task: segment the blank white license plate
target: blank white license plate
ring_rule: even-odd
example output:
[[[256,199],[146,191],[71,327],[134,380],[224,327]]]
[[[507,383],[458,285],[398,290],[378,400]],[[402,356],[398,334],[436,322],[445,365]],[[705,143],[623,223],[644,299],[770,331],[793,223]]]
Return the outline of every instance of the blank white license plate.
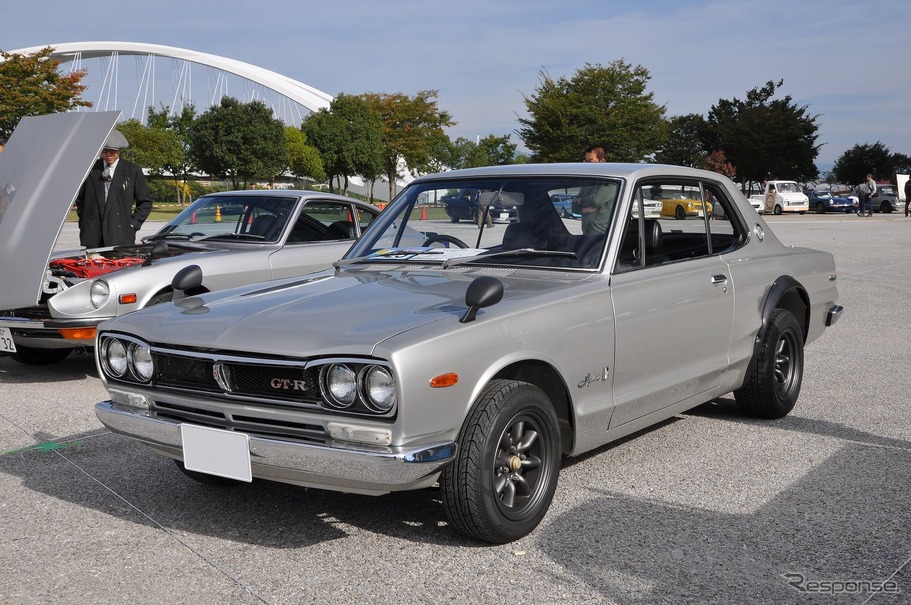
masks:
[[[17,351],[9,328],[2,327],[4,328],[0,328],[0,352],[13,353]]]
[[[185,469],[252,483],[252,474],[249,447],[249,436],[245,434],[217,429],[186,424],[181,424],[180,428],[183,450]]]

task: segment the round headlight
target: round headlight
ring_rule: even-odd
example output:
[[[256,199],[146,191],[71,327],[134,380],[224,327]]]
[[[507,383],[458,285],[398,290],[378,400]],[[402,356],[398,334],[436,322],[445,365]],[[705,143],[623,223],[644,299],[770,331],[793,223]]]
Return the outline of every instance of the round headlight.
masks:
[[[103,280],[97,280],[92,283],[90,290],[91,303],[95,308],[99,308],[106,304],[110,296],[110,289],[107,283]]]
[[[153,373],[153,364],[151,352],[149,346],[134,343],[129,346],[129,362],[134,375],[140,380],[147,383],[151,378]]]
[[[107,339],[105,343],[103,351],[104,354],[103,358],[106,366],[110,373],[117,377],[122,377],[125,373],[128,365],[126,348],[120,340],[114,339]]]
[[[324,377],[325,391],[327,402],[334,407],[341,408],[346,408],[352,405],[356,399],[357,387],[357,383],[356,376],[353,370],[344,364],[332,364],[326,369]]]
[[[382,413],[389,412],[394,406],[396,402],[395,384],[391,372],[386,368],[379,366],[370,366],[364,370],[364,390],[366,398],[365,402],[372,410]]]

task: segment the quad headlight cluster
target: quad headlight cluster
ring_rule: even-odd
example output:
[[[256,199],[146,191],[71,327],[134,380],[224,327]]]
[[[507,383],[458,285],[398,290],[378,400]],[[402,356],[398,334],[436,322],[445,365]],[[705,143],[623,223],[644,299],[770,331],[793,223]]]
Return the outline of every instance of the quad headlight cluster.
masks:
[[[150,381],[154,373],[154,363],[149,344],[131,337],[106,335],[101,338],[99,352],[99,357],[102,367],[106,374],[113,378],[135,381],[146,383]]]
[[[359,364],[344,362],[335,362],[323,366],[320,372],[320,387],[324,400],[332,409],[345,410],[353,408],[359,401],[374,414],[389,414],[395,407],[397,398],[394,379],[390,370],[386,367],[374,364]]]

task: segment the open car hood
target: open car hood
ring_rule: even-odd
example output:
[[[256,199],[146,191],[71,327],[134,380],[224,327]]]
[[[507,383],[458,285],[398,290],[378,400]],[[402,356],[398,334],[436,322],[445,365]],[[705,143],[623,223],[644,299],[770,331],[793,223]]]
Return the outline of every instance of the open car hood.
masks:
[[[73,202],[108,136],[119,118],[120,112],[70,112],[22,118],[0,157],[0,259],[0,309],[11,309],[36,305],[40,299],[50,256]]]

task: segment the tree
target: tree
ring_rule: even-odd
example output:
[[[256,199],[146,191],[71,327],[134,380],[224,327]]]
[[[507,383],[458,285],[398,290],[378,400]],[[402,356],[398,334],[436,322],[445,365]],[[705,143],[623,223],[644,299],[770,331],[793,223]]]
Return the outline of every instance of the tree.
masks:
[[[265,179],[271,181],[285,170],[287,159],[284,126],[261,101],[242,103],[233,97],[224,97],[219,106],[214,106],[199,116],[189,129],[188,138],[190,143],[189,154],[198,169],[210,175],[229,179],[234,189],[245,188],[254,179]]]
[[[411,97],[401,93],[390,94],[376,93],[365,93],[362,97],[380,117],[382,124],[382,157],[384,173],[389,181],[389,195],[391,200],[396,192],[396,181],[400,176],[400,166],[402,162],[411,170],[416,172],[429,167],[432,161],[432,151],[439,148],[440,137],[445,135],[443,128],[455,125],[449,113],[439,109],[436,100],[439,92],[435,90],[424,90]]]
[[[69,111],[81,107],[91,107],[92,103],[81,98],[82,93],[86,87],[81,82],[87,70],[78,70],[66,75],[59,74],[58,67],[60,62],[49,57],[53,52],[53,47],[47,47],[33,54],[25,55],[0,51],[0,137],[8,138],[18,124],[22,117]]]
[[[540,72],[540,83],[533,95],[524,98],[529,117],[518,120],[522,127],[516,132],[531,151],[535,160],[545,162],[581,161],[584,149],[596,143],[604,146],[608,161],[642,161],[657,151],[666,138],[665,107],[655,104],[652,93],[646,91],[650,73],[641,66],[634,67],[618,59],[606,67],[586,63],[571,79],[561,78],[553,79],[544,71]]]
[[[288,172],[298,178],[309,178],[317,182],[322,182],[326,180],[326,175],[319,152],[316,148],[308,144],[306,135],[298,128],[291,126],[286,126],[284,130],[286,142],[288,162]]]
[[[720,100],[709,112],[705,137],[706,149],[723,151],[728,160],[736,169],[739,178],[744,186],[751,182],[759,182],[767,178],[784,178],[799,181],[813,180],[819,175],[815,162],[820,147],[816,144],[818,127],[817,122],[818,116],[809,114],[806,106],[798,107],[788,95],[781,99],[772,98],[783,83],[780,79],[777,83],[772,81],[748,91],[745,99]]]
[[[301,128],[307,139],[319,152],[325,172],[329,180],[330,190],[333,190],[333,180],[343,181],[342,192],[347,193],[348,176],[359,175],[372,183],[382,172],[382,124],[379,116],[361,97],[343,94],[338,94],[327,109],[322,109],[306,118]]]
[[[655,155],[655,159],[659,163],[693,167],[702,167],[706,157],[706,151],[703,141],[703,135],[706,125],[705,119],[700,114],[689,114],[681,116],[673,116],[668,123],[668,134],[664,143]]]
[[[172,167],[182,163],[185,152],[176,132],[156,126],[143,126],[138,120],[132,119],[123,122],[118,125],[118,129],[125,135],[130,145],[123,153],[124,158],[148,170],[150,175],[160,177],[171,177],[175,187],[175,198],[179,204],[183,202],[186,189],[179,177],[172,172]]]
[[[179,114],[172,115],[169,107],[163,107],[157,112],[152,107],[148,107],[147,122],[149,127],[163,130],[169,134],[168,139],[176,142],[180,149],[171,148],[171,152],[164,157],[163,170],[170,174],[175,186],[179,203],[188,202],[190,197],[187,176],[195,170],[189,151],[189,131],[196,119],[195,104],[189,103],[183,105]]]
[[[893,153],[878,140],[875,144],[856,145],[839,156],[834,163],[832,171],[836,179],[840,182],[851,184],[858,184],[865,180],[868,173],[873,175],[876,179],[884,179],[892,181],[896,172],[897,163],[902,159],[900,155]]]
[[[517,145],[510,142],[510,135],[498,136],[490,134],[475,143],[465,138],[458,138],[453,145],[454,152],[452,168],[467,168],[485,166],[514,164]]]

